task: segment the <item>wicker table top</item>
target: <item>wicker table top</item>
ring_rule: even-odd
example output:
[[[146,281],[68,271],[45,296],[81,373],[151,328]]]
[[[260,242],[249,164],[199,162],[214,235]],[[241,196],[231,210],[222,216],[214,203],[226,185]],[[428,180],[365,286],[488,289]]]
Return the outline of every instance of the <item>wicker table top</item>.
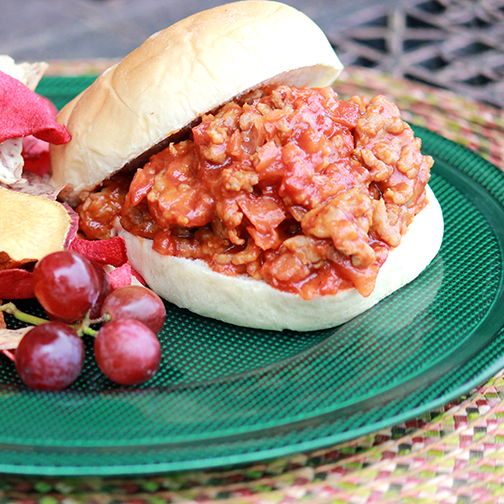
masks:
[[[480,387],[440,408],[406,422],[339,445],[316,451],[239,467],[150,476],[62,478],[0,475],[0,503],[17,501],[48,504],[57,503],[186,503],[219,502],[230,504],[255,504],[300,502],[325,503],[367,503],[376,502],[441,503],[504,502],[504,370]],[[375,70],[354,67],[346,70],[335,85],[341,96],[385,94],[393,98],[403,112],[405,120],[428,128],[475,151],[504,170],[504,119],[501,111],[443,90],[395,78]],[[90,63],[51,64],[50,73],[80,74],[99,71],[110,62],[99,61]]]

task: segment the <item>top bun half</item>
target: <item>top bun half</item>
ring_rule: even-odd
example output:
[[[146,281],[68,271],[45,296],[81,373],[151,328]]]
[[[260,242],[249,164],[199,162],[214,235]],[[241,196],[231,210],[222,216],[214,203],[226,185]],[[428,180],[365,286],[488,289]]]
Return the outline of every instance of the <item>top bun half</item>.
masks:
[[[319,87],[331,85],[342,70],[342,65],[323,32],[310,18],[294,8],[278,2],[245,0],[220,6],[191,16],[152,36],[120,62],[107,70],[87,89],[64,107],[57,120],[66,126],[73,138],[69,143],[51,147],[52,182],[55,186],[70,184],[69,201],[75,200],[80,192],[92,189],[127,165],[135,165],[146,152],[152,153],[153,146],[165,147],[170,138],[204,114],[248,91],[266,84]]]

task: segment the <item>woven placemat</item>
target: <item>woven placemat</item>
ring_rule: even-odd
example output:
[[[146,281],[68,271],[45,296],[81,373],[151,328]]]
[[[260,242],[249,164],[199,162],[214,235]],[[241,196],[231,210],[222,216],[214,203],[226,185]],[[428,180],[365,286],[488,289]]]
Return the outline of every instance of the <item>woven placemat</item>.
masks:
[[[0,504],[14,502],[50,504],[57,503],[124,503],[137,504],[222,502],[228,504],[283,504],[296,502],[365,504],[378,502],[437,503],[504,503],[504,372],[501,371],[486,383],[466,396],[412,420],[352,441],[325,449],[238,467],[176,473],[151,476],[62,478],[0,475]],[[386,94],[398,104],[407,120],[426,127],[477,152],[504,170],[504,121],[501,111],[445,91],[399,79],[369,69],[352,68],[345,70],[335,86],[341,96]],[[69,65],[59,62],[50,66],[50,73],[73,75],[100,71],[108,62],[77,63]]]

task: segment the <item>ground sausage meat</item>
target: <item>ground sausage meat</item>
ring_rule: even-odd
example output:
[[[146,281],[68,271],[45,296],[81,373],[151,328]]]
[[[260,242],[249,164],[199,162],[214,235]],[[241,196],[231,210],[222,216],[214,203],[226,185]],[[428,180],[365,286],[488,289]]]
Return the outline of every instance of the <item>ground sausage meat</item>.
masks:
[[[299,294],[306,299],[335,293],[354,287],[365,297],[373,291],[376,276],[390,249],[397,246],[411,221],[425,204],[425,190],[433,160],[420,152],[421,143],[402,119],[396,106],[381,95],[367,102],[361,98],[342,101],[331,88],[310,89],[282,86],[242,103],[229,102],[212,114],[204,115],[187,140],[171,145],[151,158],[145,166],[137,171],[128,187],[123,178],[110,181],[98,192],[87,194],[78,209],[85,233],[91,238],[103,238],[114,227],[110,215],[115,213],[124,228],[136,235],[153,239],[153,248],[161,254],[203,260],[215,271],[229,275],[247,275],[283,291]]]

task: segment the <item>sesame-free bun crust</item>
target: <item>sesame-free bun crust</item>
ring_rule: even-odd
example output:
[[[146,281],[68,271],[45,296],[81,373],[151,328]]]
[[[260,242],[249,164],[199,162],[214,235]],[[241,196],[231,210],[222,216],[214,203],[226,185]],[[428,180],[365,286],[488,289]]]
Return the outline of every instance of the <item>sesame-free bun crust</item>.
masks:
[[[84,190],[91,190],[128,164],[132,164],[147,151],[192,123],[197,118],[239,95],[266,83],[316,87],[330,85],[340,73],[342,65],[321,29],[308,17],[292,7],[273,1],[240,1],[200,12],[153,35],[120,62],[103,73],[91,86],[63,108],[57,120],[66,126],[72,137],[69,143],[51,148],[52,182],[54,186],[71,184],[67,199],[76,202],[78,194]]]
[[[399,246],[391,250],[377,277],[375,289],[369,297],[363,297],[353,288],[337,294],[305,300],[299,296],[277,290],[264,282],[242,276],[234,277],[214,272],[202,260],[192,260],[170,256],[164,256],[152,250],[152,240],[137,237],[123,230],[118,231],[125,240],[130,262],[145,280],[148,286],[162,297],[178,306],[202,315],[240,326],[273,330],[290,329],[300,331],[316,330],[337,326],[357,316],[414,279],[425,269],[436,255],[442,243],[444,226],[441,208],[431,189],[427,186],[428,205],[418,214],[410,225]]]

